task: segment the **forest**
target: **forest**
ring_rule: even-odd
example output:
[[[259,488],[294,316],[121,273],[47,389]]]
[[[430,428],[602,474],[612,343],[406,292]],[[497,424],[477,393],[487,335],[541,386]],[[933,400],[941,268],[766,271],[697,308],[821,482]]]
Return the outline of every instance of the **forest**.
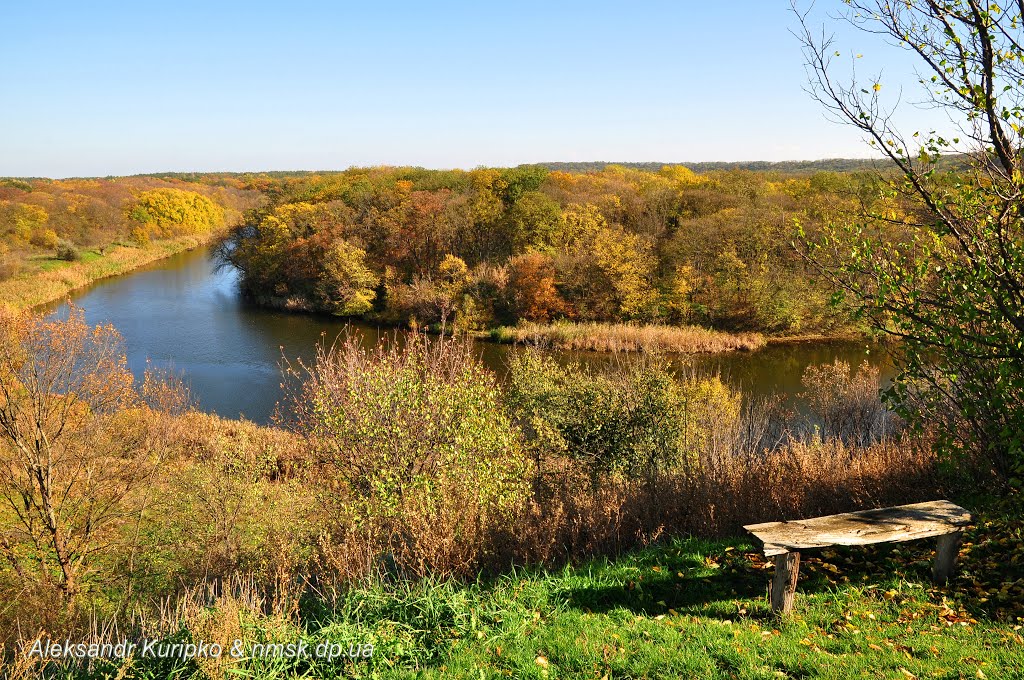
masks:
[[[633,327],[655,327],[662,349],[760,346],[767,338],[852,336],[866,331],[828,285],[818,280],[797,245],[798,230],[814,235],[838,213],[867,205],[892,219],[884,238],[901,239],[900,222],[913,218],[913,206],[880,190],[880,175],[870,172],[758,172],[736,169],[697,174],[683,166],[665,166],[654,172],[610,164],[588,172],[568,172],[535,166],[446,171],[411,168],[357,168],[333,173],[185,174],[85,180],[1,180],[0,189],[0,284],[9,299],[38,304],[74,286],[53,286],[54,276],[81,284],[110,272],[103,266],[113,252],[137,266],[156,242],[191,248],[201,242],[218,241],[218,258],[241,271],[243,291],[257,304],[288,310],[331,314],[408,327],[494,333],[495,338],[585,336],[589,348],[642,346],[625,338]],[[687,340],[690,329],[720,331],[718,343]],[[72,278],[67,265],[92,265],[98,274]]]
[[[592,322],[697,326],[732,332],[755,332],[776,336],[849,334],[856,330],[848,308],[834,302],[831,289],[815,281],[795,244],[798,227],[813,234],[838,213],[869,203],[871,209],[887,212],[893,223],[886,238],[900,239],[900,220],[911,218],[913,208],[878,191],[878,174],[819,172],[806,174],[733,170],[697,174],[682,166],[666,166],[654,172],[611,165],[597,171],[573,173],[533,166],[465,171],[432,171],[409,168],[352,169],[342,173],[283,179],[271,192],[268,203],[247,214],[222,245],[219,256],[243,272],[242,287],[255,302],[275,307],[369,318],[415,327],[441,326],[473,332],[528,322]]]

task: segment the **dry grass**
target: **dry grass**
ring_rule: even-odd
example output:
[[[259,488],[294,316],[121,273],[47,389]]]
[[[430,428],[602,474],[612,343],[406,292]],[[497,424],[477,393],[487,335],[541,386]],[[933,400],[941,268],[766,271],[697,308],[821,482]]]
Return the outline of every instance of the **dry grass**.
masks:
[[[175,442],[175,458],[182,465],[189,466],[198,463],[208,465],[223,464],[234,470],[241,468],[258,471],[261,477],[274,481],[294,478],[308,456],[301,438],[281,428],[261,426],[250,421],[231,419],[189,410],[178,417],[167,418],[166,427],[174,428],[174,434],[166,438]]]
[[[936,459],[928,439],[903,438],[866,447],[850,447],[837,440],[821,443],[794,443],[769,453],[732,456],[685,471],[648,480],[610,479],[595,489],[587,478],[569,465],[522,507],[522,513],[504,535],[491,537],[491,566],[501,568],[510,563],[553,564],[578,561],[596,555],[614,555],[670,535],[692,535],[710,537],[741,535],[743,524],[801,518],[933,499],[941,495],[941,485],[936,473]]]
[[[638,325],[606,323],[560,323],[550,324],[526,323],[513,327],[502,327],[492,332],[492,338],[500,342],[523,343],[568,350],[583,350],[607,352],[634,352],[714,353],[732,351],[753,351],[766,345],[765,337],[758,333],[729,333],[696,326]]]
[[[34,307],[61,299],[73,290],[84,287],[100,279],[123,274],[150,263],[199,246],[210,241],[216,234],[207,233],[157,241],[144,248],[116,246],[100,257],[86,261],[72,262],[48,269],[29,272],[12,279],[0,281],[0,307],[7,307],[20,310]]]
[[[150,606],[131,609],[102,620],[92,616],[81,625],[73,642],[87,641],[91,644],[113,646],[128,640],[137,646],[122,664],[115,654],[84,659],[67,658],[56,660],[32,656],[27,653],[38,640],[45,643],[58,637],[43,629],[31,634],[23,630],[0,647],[0,676],[6,680],[26,680],[45,677],[101,677],[116,680],[131,677],[161,677],[147,674],[134,674],[147,662],[138,649],[146,639],[180,642],[182,635],[211,644],[219,644],[224,651],[219,657],[197,655],[195,659],[196,672],[188,677],[225,680],[239,675],[239,662],[228,651],[237,640],[245,646],[278,638],[290,641],[298,632],[298,590],[268,598],[265,586],[249,576],[236,576],[199,582]]]
[[[501,573],[513,565],[556,565],[579,562],[599,555],[614,556],[669,536],[727,537],[743,534],[743,524],[810,517],[935,499],[943,495],[929,438],[904,438],[856,448],[838,441],[794,443],[773,452],[730,457],[694,468],[645,480],[610,477],[598,485],[572,461],[564,460],[557,472],[535,482],[535,492],[524,498],[510,521],[492,524],[482,523],[469,541],[462,530],[470,504],[453,503],[427,509],[410,504],[402,508],[405,525],[417,528],[412,541],[387,548],[373,532],[359,531],[336,514],[334,528],[324,527],[332,538],[318,545],[318,581],[342,590],[349,584],[380,573],[418,578],[431,573],[471,579],[480,572]]]
[[[866,361],[854,370],[847,362],[837,359],[833,363],[809,366],[803,376],[804,396],[819,428],[821,437],[861,445],[885,439],[891,431],[902,428],[902,420],[885,408],[879,397],[882,385],[879,367],[871,367]]]

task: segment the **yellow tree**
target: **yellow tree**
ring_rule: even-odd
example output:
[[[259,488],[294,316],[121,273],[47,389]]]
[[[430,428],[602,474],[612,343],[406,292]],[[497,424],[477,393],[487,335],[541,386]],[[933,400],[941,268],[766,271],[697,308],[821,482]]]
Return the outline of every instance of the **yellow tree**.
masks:
[[[334,314],[340,316],[356,316],[371,311],[376,294],[375,288],[379,283],[379,278],[365,265],[365,251],[339,239],[327,252],[321,265],[319,277],[315,291],[320,300]]]
[[[645,239],[614,224],[610,225],[596,205],[570,205],[563,211],[559,239],[561,246],[561,269],[568,294],[582,316],[597,319],[639,319],[654,316],[659,296],[652,284],[655,262],[650,245]]]
[[[655,264],[649,243],[638,235],[629,233],[620,228],[603,228],[595,235],[593,249],[596,265],[607,281],[619,316],[625,319],[647,319],[655,314],[659,295],[652,284]]]
[[[11,312],[0,312],[0,509],[0,553],[23,584],[23,592],[52,593],[69,606],[88,583],[94,558],[117,548],[118,528],[131,517],[128,501],[134,490],[152,474],[156,466],[142,450],[140,428],[125,425],[123,409],[139,403],[131,372],[127,368],[120,337],[111,326],[87,326],[81,311],[73,308],[67,319],[50,321]]]
[[[168,237],[183,234],[201,233],[209,230],[222,223],[224,218],[223,208],[204,196],[195,192],[169,188],[163,188],[141,192],[134,201],[127,205],[125,210],[128,218],[145,225],[155,234]]]

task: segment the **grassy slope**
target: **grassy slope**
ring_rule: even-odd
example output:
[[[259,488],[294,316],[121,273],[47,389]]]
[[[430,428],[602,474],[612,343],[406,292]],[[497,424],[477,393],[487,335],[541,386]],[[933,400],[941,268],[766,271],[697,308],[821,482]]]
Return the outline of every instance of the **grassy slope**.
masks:
[[[217,233],[208,233],[155,241],[143,248],[119,245],[112,246],[103,255],[95,250],[85,250],[78,262],[65,262],[52,257],[33,257],[27,262],[28,270],[15,278],[0,282],[0,305],[22,310],[61,299],[73,290],[84,287],[97,280],[126,273],[150,263],[199,246],[212,240]]]
[[[676,540],[610,561],[602,560],[564,569],[520,572],[470,585],[447,582],[365,587],[346,593],[333,612],[305,606],[305,634],[267,618],[249,628],[251,638],[293,641],[301,634],[312,646],[326,640],[349,644],[372,643],[376,651],[371,661],[295,662],[284,660],[248,660],[229,673],[238,677],[529,678],[978,678],[1024,677],[1024,579],[1020,579],[1024,547],[1020,509],[985,514],[965,539],[959,576],[949,588],[934,588],[929,581],[931,542],[814,552],[805,555],[794,616],[782,622],[771,614],[765,598],[771,568],[746,540]],[[135,666],[133,677],[166,677],[173,669],[146,664]],[[178,669],[192,677],[194,667]]]

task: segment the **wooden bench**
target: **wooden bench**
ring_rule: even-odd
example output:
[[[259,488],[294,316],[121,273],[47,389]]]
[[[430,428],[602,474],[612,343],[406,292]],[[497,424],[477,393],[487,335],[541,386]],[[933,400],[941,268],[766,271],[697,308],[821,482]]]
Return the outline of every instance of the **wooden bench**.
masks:
[[[963,528],[970,525],[972,520],[970,512],[946,500],[921,503],[841,514],[808,519],[747,525],[743,527],[759,541],[766,557],[773,557],[776,571],[770,590],[771,607],[775,612],[788,613],[792,608],[797,582],[801,550],[837,546],[864,545],[888,542],[900,542],[938,536],[937,551],[933,566],[933,581],[944,584],[953,574]]]

